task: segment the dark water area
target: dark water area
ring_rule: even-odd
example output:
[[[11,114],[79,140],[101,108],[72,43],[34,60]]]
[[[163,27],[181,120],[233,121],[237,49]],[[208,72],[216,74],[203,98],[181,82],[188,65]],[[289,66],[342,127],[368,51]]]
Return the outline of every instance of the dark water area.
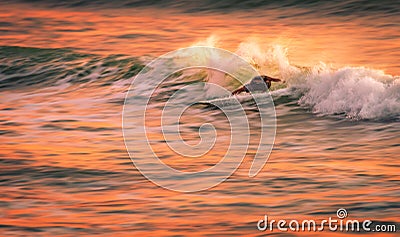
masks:
[[[189,1],[185,0],[173,1],[174,0],[138,1],[133,0],[107,1],[102,0],[94,1],[77,0],[67,1],[63,0],[59,1],[45,0],[39,0],[33,2],[49,7],[87,8],[95,9],[114,8],[138,8],[142,7],[151,8],[159,8],[163,9],[168,8],[186,13],[228,13],[236,11],[267,10],[291,8],[298,8],[308,10],[303,14],[312,13],[316,13],[320,16],[346,16],[355,17],[377,15],[381,14],[386,16],[391,15],[396,16],[399,12],[399,3],[395,1],[385,0],[381,1],[367,0],[355,0],[341,1],[339,0],[329,1],[307,0],[309,1],[293,0],[275,0],[269,1],[265,0],[225,1]],[[32,3],[32,1],[17,0],[12,2]]]

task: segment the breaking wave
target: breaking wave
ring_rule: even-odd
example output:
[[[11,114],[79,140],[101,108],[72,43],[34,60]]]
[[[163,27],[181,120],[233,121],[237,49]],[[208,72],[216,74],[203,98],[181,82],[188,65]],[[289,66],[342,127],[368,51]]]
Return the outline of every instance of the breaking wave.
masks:
[[[285,83],[274,83],[271,89],[273,98],[278,100],[282,96],[288,96],[300,106],[320,116],[343,116],[353,120],[364,119],[377,120],[400,119],[400,77],[386,74],[382,71],[363,67],[353,67],[349,66],[337,68],[322,63],[312,66],[301,66],[291,64],[287,56],[288,50],[279,45],[275,45],[265,48],[256,43],[248,41],[240,44],[235,52],[252,64],[262,74],[281,78]],[[31,88],[58,87],[62,89],[71,85],[89,86],[98,87],[117,86],[124,87],[145,65],[143,58],[137,58],[120,55],[103,56],[76,53],[70,50],[58,49],[40,49],[13,47],[0,47],[0,90],[10,90]],[[174,80],[177,85],[188,79],[192,81],[211,80],[205,77],[195,79],[196,75],[190,75],[186,73],[177,75],[171,82],[173,88]],[[198,45],[218,46],[219,39],[213,36],[206,40],[194,44]],[[228,89],[236,88],[233,81],[228,83]]]

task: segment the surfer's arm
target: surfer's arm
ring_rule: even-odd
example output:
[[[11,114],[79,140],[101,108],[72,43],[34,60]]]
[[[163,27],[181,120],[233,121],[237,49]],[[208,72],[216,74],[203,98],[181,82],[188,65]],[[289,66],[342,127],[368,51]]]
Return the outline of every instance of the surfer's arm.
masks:
[[[244,86],[241,87],[232,92],[232,95],[238,94],[242,92],[247,91],[247,88]]]
[[[277,78],[273,78],[268,76],[264,76],[264,80],[267,81],[276,82],[280,82],[281,80]]]

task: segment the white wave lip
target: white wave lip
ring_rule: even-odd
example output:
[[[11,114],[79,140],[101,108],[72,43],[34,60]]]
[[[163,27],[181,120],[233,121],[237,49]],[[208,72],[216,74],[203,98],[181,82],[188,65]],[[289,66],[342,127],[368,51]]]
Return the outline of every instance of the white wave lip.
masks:
[[[326,69],[317,71],[313,70],[309,73],[302,87],[304,93],[299,102],[300,105],[311,107],[313,112],[324,115],[343,114],[350,118],[357,119],[382,119],[400,116],[400,82],[399,78],[384,74],[384,71],[370,69],[362,67],[345,67],[338,70],[334,70]]]

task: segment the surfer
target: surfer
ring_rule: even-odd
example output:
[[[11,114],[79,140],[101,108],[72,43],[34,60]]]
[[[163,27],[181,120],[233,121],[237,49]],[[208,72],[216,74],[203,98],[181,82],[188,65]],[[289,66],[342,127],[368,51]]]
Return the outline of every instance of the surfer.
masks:
[[[257,76],[253,78],[250,82],[246,84],[232,92],[232,95],[238,94],[242,92],[264,92],[268,90],[271,86],[271,83],[274,82],[280,82],[281,80],[279,79],[270,77],[265,75],[260,75],[262,76]]]

